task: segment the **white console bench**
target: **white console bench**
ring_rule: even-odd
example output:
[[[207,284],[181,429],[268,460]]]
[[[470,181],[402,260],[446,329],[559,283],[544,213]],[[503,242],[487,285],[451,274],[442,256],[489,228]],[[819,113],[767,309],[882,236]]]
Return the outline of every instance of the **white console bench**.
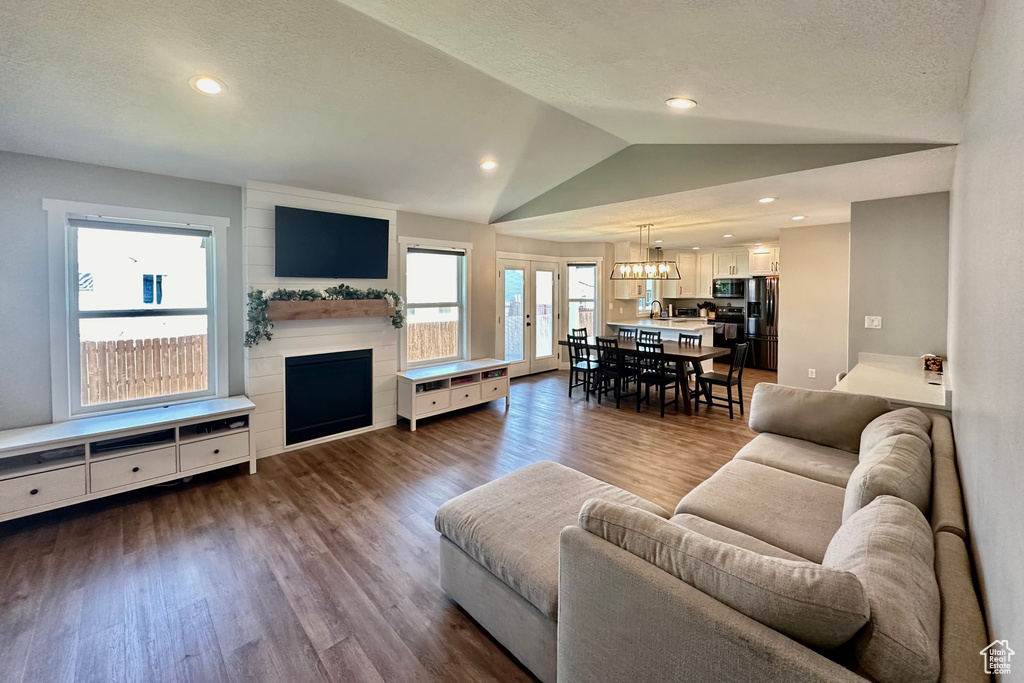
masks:
[[[410,431],[415,431],[417,419],[428,417],[501,398],[505,398],[506,410],[509,406],[509,363],[498,359],[486,358],[408,370],[397,374],[398,381],[397,414],[410,420]]]
[[[250,474],[256,471],[255,453],[250,447],[249,421],[255,406],[247,397],[239,396],[180,404],[109,415],[89,417],[52,424],[0,431],[0,522],[233,465],[248,463]]]

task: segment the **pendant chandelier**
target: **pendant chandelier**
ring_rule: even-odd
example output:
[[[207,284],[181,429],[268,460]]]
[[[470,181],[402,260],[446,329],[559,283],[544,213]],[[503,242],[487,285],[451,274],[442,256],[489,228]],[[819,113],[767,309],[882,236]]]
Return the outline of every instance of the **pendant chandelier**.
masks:
[[[646,260],[619,262],[615,262],[610,278],[612,280],[679,280],[680,276],[676,262],[672,260],[662,260],[661,247],[654,248],[654,258],[652,258],[650,242],[650,232],[653,224],[637,225],[640,232],[641,253]],[[647,234],[647,245],[644,249],[644,232],[646,228]]]

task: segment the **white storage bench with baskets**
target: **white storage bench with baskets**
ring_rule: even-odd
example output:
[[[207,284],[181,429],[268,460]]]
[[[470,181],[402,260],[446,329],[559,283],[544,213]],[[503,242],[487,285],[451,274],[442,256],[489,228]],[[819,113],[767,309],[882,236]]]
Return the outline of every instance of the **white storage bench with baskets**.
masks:
[[[249,421],[255,406],[247,397],[239,396],[80,419],[0,432],[0,522],[232,465],[248,463],[250,473],[257,471],[254,451],[250,448]]]
[[[410,419],[410,431],[415,431],[417,419],[428,417],[501,398],[505,398],[506,410],[509,406],[509,362],[488,358],[413,369],[398,373],[398,416]]]

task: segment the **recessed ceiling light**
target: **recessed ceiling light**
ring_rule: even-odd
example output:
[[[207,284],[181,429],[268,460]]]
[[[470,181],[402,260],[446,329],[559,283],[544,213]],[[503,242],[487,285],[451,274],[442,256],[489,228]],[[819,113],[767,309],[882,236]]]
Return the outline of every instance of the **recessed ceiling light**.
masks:
[[[492,160],[486,160],[480,164],[481,169],[486,170],[492,170],[497,167],[497,163]]]
[[[762,246],[763,243],[761,242],[756,242],[758,243],[754,243],[754,246]]]
[[[196,75],[191,78],[189,82],[192,88],[203,94],[212,96],[222,94],[228,87],[221,81],[211,76],[205,75]]]
[[[696,246],[691,248],[694,250],[698,250],[701,248],[697,246]]]
[[[654,241],[656,243],[663,243],[663,240],[661,239],[659,239]]]
[[[666,101],[667,106],[677,109],[691,109],[697,106],[697,104],[695,100],[684,98],[671,98]]]
[[[803,220],[807,217],[803,215],[792,216],[792,220],[796,221]]]
[[[724,234],[723,237],[726,238],[731,238],[734,236],[731,234]]]
[[[774,197],[765,197],[758,200],[759,203],[765,203],[765,204],[774,202],[778,198]]]

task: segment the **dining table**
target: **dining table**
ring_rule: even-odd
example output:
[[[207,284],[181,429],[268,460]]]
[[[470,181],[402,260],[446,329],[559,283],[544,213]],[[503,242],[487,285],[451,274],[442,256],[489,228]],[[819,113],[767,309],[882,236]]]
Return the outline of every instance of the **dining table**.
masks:
[[[681,341],[668,339],[659,341],[663,347],[662,357],[665,361],[674,363],[681,387],[686,386],[687,400],[682,401],[684,414],[690,415],[694,412],[690,398],[686,367],[689,363],[695,374],[697,390],[700,390],[700,379],[703,374],[701,362],[730,354],[730,349],[718,347],[686,344]],[[614,337],[617,341],[620,357],[637,353],[637,340]],[[598,351],[597,337],[590,336],[586,338],[587,350]],[[711,386],[707,385],[704,389],[705,397],[710,401]],[[569,341],[564,339],[559,341],[560,346],[569,346]]]

